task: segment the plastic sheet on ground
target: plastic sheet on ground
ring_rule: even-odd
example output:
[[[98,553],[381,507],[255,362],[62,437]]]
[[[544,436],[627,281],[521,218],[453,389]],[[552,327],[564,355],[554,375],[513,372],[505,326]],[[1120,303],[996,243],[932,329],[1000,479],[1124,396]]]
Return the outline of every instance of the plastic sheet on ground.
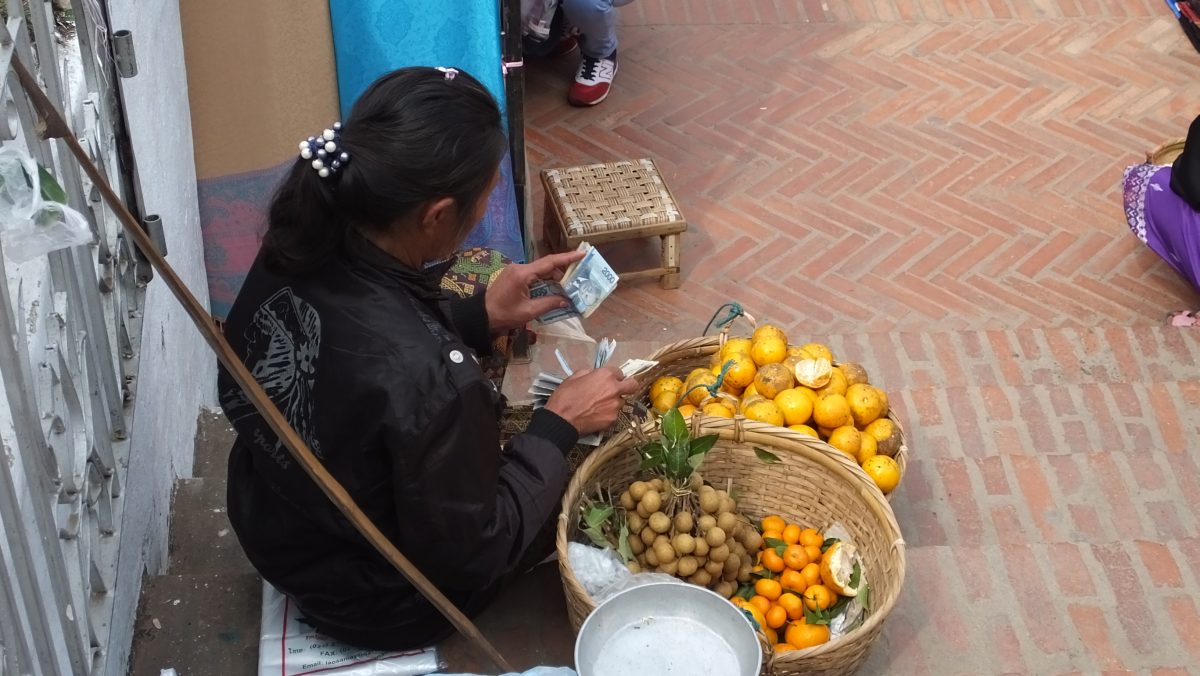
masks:
[[[333,640],[318,633],[310,626],[300,621],[298,608],[284,595],[269,584],[264,582],[258,676],[302,676],[319,673],[323,676],[421,676],[437,672],[442,666],[439,661],[436,648],[405,652],[384,652],[359,649]]]

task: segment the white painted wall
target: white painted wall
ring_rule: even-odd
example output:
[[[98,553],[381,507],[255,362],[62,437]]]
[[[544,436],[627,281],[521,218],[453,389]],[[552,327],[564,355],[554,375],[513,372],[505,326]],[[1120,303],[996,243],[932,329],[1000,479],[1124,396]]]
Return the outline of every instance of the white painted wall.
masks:
[[[125,675],[142,576],[166,573],[170,497],[175,478],[191,475],[197,415],[202,406],[215,406],[215,360],[192,323],[160,279],[155,278],[147,292],[125,504],[114,613],[107,664],[110,675]],[[189,106],[178,3],[174,0],[109,0],[112,31],[127,29],[133,33],[139,71],[136,77],[122,81],[131,133],[147,212],[161,215],[166,233],[168,259],[204,307],[209,306],[198,210]]]

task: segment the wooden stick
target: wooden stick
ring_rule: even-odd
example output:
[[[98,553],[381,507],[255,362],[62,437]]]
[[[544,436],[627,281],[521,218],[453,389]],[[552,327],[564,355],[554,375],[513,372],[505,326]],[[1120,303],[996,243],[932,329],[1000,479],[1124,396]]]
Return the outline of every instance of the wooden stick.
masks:
[[[512,668],[497,649],[484,637],[477,627],[410,562],[361,510],[341,484],[327,471],[247,369],[221,333],[217,331],[208,312],[194,297],[171,266],[157,250],[147,234],[86,153],[62,116],[15,53],[12,59],[12,68],[42,119],[44,137],[62,139],[120,220],[126,233],[137,245],[186,311],[221,363],[248,397],[265,421],[311,478],[366,539],[462,633],[504,671],[511,672]]]

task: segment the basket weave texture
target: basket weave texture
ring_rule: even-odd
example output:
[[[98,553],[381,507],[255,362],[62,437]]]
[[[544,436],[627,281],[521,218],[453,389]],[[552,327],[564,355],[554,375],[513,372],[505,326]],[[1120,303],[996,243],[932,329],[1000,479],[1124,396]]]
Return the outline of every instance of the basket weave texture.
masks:
[[[752,421],[715,418],[691,419],[693,435],[717,434],[719,438],[700,470],[706,481],[723,487],[731,479],[741,513],[754,520],[776,513],[789,521],[824,530],[836,522],[845,526],[862,556],[864,575],[871,588],[871,611],[863,625],[846,635],[822,645],[777,655],[768,654],[762,673],[774,676],[853,673],[861,666],[882,629],[884,620],[898,601],[905,576],[905,544],[890,506],[864,471],[846,457],[830,453],[811,437]],[[654,422],[621,432],[584,461],[565,492],[557,533],[557,548],[569,618],[576,632],[596,604],[571,571],[567,550],[568,542],[583,541],[578,528],[581,501],[600,487],[620,493],[641,476],[637,448],[658,432]],[[777,455],[780,462],[767,464],[757,457],[756,447]]]
[[[671,231],[682,232],[687,224],[651,158],[546,170],[544,174],[547,196],[561,219],[568,235],[573,238],[613,231],[624,231],[655,227],[656,235]]]
[[[707,368],[713,355],[719,351],[726,337],[722,335],[705,337],[682,341],[665,346],[648,358],[658,362],[657,366],[638,377],[642,386],[637,397],[644,401],[655,379],[665,375],[669,375],[685,379],[693,369],[701,367]],[[900,421],[890,410],[887,415],[901,434],[901,445],[894,458],[898,464],[901,474],[901,484],[908,463],[909,451],[907,444],[908,437]],[[813,439],[829,452],[842,455],[841,451],[822,441]],[[768,425],[764,425],[767,429],[792,434],[792,430]],[[886,496],[889,502],[896,493],[898,488]]]
[[[1180,138],[1163,143],[1147,154],[1147,163],[1162,166],[1170,165],[1182,154],[1185,144],[1185,139]]]

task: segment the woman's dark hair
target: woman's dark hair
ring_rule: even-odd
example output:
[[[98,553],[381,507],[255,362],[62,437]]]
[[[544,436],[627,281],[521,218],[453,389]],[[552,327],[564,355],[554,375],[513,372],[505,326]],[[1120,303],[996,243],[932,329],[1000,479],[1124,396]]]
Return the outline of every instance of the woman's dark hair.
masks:
[[[278,188],[272,200],[262,245],[265,263],[279,272],[296,273],[315,270],[339,250],[349,227],[376,231],[388,228],[432,198],[452,197],[466,215],[488,187],[507,148],[498,107],[491,94],[474,78],[461,70],[452,78],[435,68],[415,67],[396,70],[376,80],[356,101],[336,143],[351,158],[338,173],[322,179],[309,160],[298,159]]]

